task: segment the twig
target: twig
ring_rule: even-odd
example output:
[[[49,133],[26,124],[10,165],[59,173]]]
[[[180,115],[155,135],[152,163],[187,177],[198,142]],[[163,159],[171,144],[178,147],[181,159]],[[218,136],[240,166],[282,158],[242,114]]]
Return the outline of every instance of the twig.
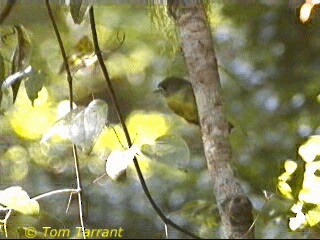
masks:
[[[16,0],[7,0],[6,4],[3,10],[0,14],[0,24],[2,24],[9,14],[11,12],[12,8],[16,2]]]
[[[93,40],[95,51],[101,68],[109,90],[111,97],[113,105],[115,108],[117,115],[122,127],[125,134],[129,149],[133,145],[126,125],[123,119],[117,99],[106,67],[104,63],[103,57],[99,46],[97,33],[95,24],[94,11],[93,5],[89,11],[90,22]],[[157,213],[164,223],[171,226],[180,231],[194,238],[200,238],[200,237],[179,226],[166,217],[158,206],[153,199],[149,191],[142,173],[136,156],[135,156],[133,160],[141,185],[146,196],[153,208]]]
[[[32,200],[36,200],[36,201],[43,198],[48,197],[52,195],[63,193],[67,192],[68,193],[77,193],[78,191],[78,189],[58,189],[60,190],[56,190],[45,193],[42,194],[32,198]]]
[[[7,222],[11,214],[12,210],[13,209],[7,208],[4,210],[9,212],[6,213],[6,214],[4,219],[0,220],[0,222],[3,226],[6,239],[7,237],[8,239],[7,226]]]
[[[46,0],[46,5],[50,19],[54,29],[56,37],[58,41],[60,49],[64,62],[65,67],[67,74],[67,79],[69,87],[69,95],[70,111],[74,110],[73,109],[73,94],[72,81],[72,77],[68,62],[68,60],[64,47],[60,34],[53,15],[49,2],[49,0]],[[85,233],[85,231],[83,219],[82,202],[81,191],[82,191],[80,175],[79,170],[79,162],[78,158],[77,149],[75,145],[73,145],[73,151],[75,170],[76,174],[77,186],[78,204],[79,208],[79,214],[82,233],[84,239],[86,238]]]
[[[270,197],[267,192],[264,190],[263,192],[265,196],[265,199],[264,203],[262,207],[254,219],[253,222],[247,231],[244,235],[243,237],[246,238],[247,238],[247,237],[253,229],[261,213],[266,207],[267,205],[274,196],[275,195],[271,194]]]
[[[67,214],[70,206],[71,204],[72,196],[74,195],[70,194],[69,197],[67,205],[65,212]]]

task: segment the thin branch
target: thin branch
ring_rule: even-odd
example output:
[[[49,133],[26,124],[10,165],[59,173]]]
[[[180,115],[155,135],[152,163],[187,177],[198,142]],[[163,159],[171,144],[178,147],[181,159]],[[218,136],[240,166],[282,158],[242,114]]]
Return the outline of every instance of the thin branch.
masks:
[[[12,9],[12,8],[16,2],[16,0],[7,0],[6,4],[4,8],[0,14],[0,23],[1,25],[10,13]]]
[[[57,40],[59,44],[60,49],[63,59],[65,67],[67,74],[67,79],[69,86],[69,94],[70,110],[73,110],[73,91],[72,76],[68,62],[68,58],[66,53],[64,47],[58,28],[53,15],[49,2],[49,0],[46,0],[46,4],[49,16],[54,29]]]
[[[123,119],[117,99],[106,67],[104,63],[103,57],[99,45],[98,38],[96,28],[94,13],[94,9],[92,5],[89,11],[90,22],[93,40],[95,51],[105,79],[110,93],[113,105],[115,108],[117,115],[122,127],[125,134],[129,149],[133,145],[126,125]],[[157,213],[164,223],[171,226],[179,231],[184,233],[194,238],[200,238],[200,237],[179,226],[166,217],[158,206],[153,199],[149,191],[142,173],[137,159],[135,156],[133,160],[135,167],[136,171],[138,175],[141,185],[146,196],[153,208]]]
[[[65,212],[67,214],[70,206],[71,204],[72,196],[74,195],[70,194],[69,197],[67,205]]]
[[[42,194],[32,198],[32,200],[36,200],[36,201],[43,198],[51,196],[56,194],[65,193],[77,193],[78,191],[78,189],[58,189],[60,190],[56,190],[45,193]]]
[[[50,19],[54,29],[57,40],[59,44],[60,49],[63,59],[65,67],[67,74],[67,79],[69,87],[69,95],[70,111],[74,110],[73,109],[73,96],[72,77],[71,72],[69,67],[68,60],[64,47],[60,34],[53,15],[49,2],[49,0],[46,0],[46,5]],[[81,193],[82,191],[80,175],[79,168],[79,162],[78,158],[77,149],[75,145],[73,145],[73,152],[75,169],[76,175],[77,185],[77,189],[79,212],[80,222],[83,236],[84,240],[86,238],[85,233],[84,223],[83,220],[82,199]]]
[[[79,163],[77,151],[76,145],[73,145],[74,164],[75,166],[76,175],[77,185],[77,189],[79,190],[78,195],[78,201],[79,211],[80,221],[83,237],[86,238],[85,235],[85,231],[83,217],[82,199],[81,194],[82,189],[80,176],[79,167]],[[72,105],[72,102],[71,103]]]
[[[104,173],[99,176],[90,184],[89,185],[93,184],[97,182],[101,179],[107,175],[107,173]],[[87,184],[86,188],[88,186]]]
[[[255,229],[253,229],[260,215],[266,207],[267,205],[274,196],[272,193],[269,197],[266,191],[264,190],[265,199],[264,203],[262,207],[254,219],[251,225],[247,231],[244,235],[244,239],[245,238],[250,234],[250,232],[254,230]]]
[[[12,209],[8,208],[4,210],[9,212],[6,213],[6,214],[4,219],[0,220],[0,222],[3,226],[6,239],[7,237],[8,239],[7,226],[7,222],[12,212]]]

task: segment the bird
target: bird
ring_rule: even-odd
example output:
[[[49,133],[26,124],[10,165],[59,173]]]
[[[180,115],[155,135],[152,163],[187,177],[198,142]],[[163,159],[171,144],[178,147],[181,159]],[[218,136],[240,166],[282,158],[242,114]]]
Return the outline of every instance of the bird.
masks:
[[[191,83],[185,79],[172,76],[174,77],[168,77],[159,83],[156,92],[160,92],[164,97],[168,106],[174,113],[183,118],[188,122],[194,124],[199,125],[199,120],[197,107],[195,98]]]
[[[169,108],[177,115],[183,118],[188,122],[199,126],[199,118],[198,111],[192,85],[189,81],[183,78],[174,76],[171,76],[166,78],[159,83],[155,92],[160,92],[164,97]],[[228,123],[229,125],[229,131],[231,131],[233,127],[232,123]]]

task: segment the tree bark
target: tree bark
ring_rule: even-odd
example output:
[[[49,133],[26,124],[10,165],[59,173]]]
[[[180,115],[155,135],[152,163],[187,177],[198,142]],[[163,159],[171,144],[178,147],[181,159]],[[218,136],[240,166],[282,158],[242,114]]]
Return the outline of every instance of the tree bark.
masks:
[[[231,164],[232,155],[229,139],[229,127],[223,112],[223,105],[218,67],[213,46],[213,41],[202,1],[191,1],[176,0],[172,1],[168,1],[168,9],[169,15],[174,18],[179,29],[182,48],[196,99],[201,128],[205,154],[207,161],[208,168],[210,172],[213,184],[213,188],[221,219],[221,238],[254,238],[253,228],[249,231],[250,227],[253,223],[252,206],[250,201],[242,189],[234,174]]]

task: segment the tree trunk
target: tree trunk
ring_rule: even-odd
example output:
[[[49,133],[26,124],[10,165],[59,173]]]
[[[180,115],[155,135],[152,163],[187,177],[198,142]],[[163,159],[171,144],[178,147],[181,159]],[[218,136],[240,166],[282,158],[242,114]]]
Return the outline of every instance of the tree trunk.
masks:
[[[245,194],[237,180],[232,169],[231,164],[232,155],[229,140],[229,127],[224,115],[222,107],[223,107],[220,82],[217,63],[213,46],[213,41],[202,1],[188,1],[176,0],[174,1],[168,1],[168,12],[174,18],[179,29],[182,48],[188,69],[197,104],[207,165],[210,172],[213,184],[213,188],[221,219],[221,238],[254,238],[253,228],[249,231],[250,227],[253,223],[252,206],[250,201]]]

